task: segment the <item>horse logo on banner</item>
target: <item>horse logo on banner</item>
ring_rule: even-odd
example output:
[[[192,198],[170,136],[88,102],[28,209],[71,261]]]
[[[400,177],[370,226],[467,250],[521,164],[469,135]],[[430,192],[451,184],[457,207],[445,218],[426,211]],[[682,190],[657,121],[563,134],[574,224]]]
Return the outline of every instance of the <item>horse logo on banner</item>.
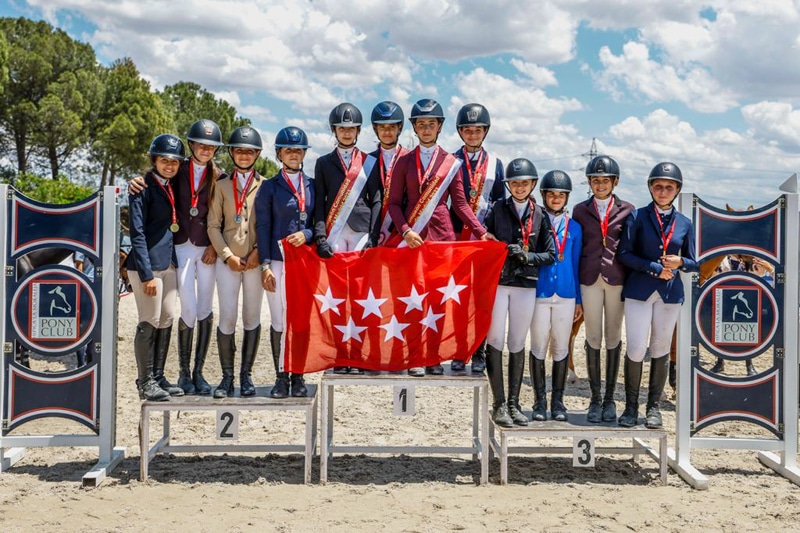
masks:
[[[768,205],[745,211],[732,211],[712,206],[691,193],[681,193],[681,211],[692,217],[696,230],[696,246],[698,261],[719,264],[721,256],[750,257],[762,264],[775,265],[767,277],[748,270],[730,270],[702,280],[697,274],[684,281],[692,303],[683,307],[679,326],[676,449],[670,456],[670,465],[695,488],[707,489],[707,478],[691,466],[691,447],[761,450],[759,460],[800,485],[800,472],[796,465],[797,443],[797,392],[798,244],[796,239],[799,223],[795,176],[786,184],[794,193],[783,195]],[[713,425],[731,421],[748,422],[764,428],[773,437],[755,439],[745,435],[737,436],[726,430],[725,436],[705,435]],[[724,361],[744,361],[748,363],[747,375],[723,375]],[[713,368],[702,362],[704,358],[718,361]],[[752,363],[755,358],[762,362],[756,371]],[[781,457],[767,452],[781,450]]]

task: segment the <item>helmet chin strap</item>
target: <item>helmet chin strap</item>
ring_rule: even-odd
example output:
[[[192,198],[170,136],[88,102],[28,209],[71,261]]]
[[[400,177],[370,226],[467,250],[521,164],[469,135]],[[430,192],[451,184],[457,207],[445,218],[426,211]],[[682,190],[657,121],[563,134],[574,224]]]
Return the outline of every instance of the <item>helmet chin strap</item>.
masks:
[[[283,169],[288,172],[291,173],[297,173],[301,171],[303,167],[302,166],[302,162],[299,168],[294,168],[289,166],[285,163],[283,163]]]

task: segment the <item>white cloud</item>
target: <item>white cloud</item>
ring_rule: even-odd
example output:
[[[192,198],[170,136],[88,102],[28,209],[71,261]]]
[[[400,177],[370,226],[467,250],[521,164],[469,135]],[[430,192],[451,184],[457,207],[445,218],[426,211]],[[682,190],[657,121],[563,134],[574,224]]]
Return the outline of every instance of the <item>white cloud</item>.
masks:
[[[694,65],[688,68],[680,68],[653,60],[646,45],[634,42],[629,42],[624,45],[622,54],[618,56],[613,54],[606,45],[600,49],[599,58],[605,69],[596,79],[599,87],[611,93],[618,99],[624,98],[623,92],[618,88],[620,83],[628,90],[650,102],[665,102],[678,101],[699,112],[723,112],[737,105],[735,93],[721,86],[703,67]]]
[[[800,147],[800,110],[793,108],[791,104],[784,102],[765,101],[745,106],[741,110],[742,115],[747,123],[752,129],[752,135],[756,138],[774,143],[787,151],[797,152]]]
[[[529,77],[536,87],[545,87],[550,85],[557,86],[558,82],[554,72],[552,70],[538,66],[534,63],[525,62],[514,57],[510,62],[518,71]]]
[[[762,204],[770,202],[779,194],[778,186],[793,173],[797,160],[793,155],[759,143],[754,137],[752,132],[742,133],[725,128],[699,132],[689,123],[661,108],[642,118],[628,117],[609,128],[609,143],[603,149],[620,160],[622,175],[620,189],[622,194],[639,206],[649,201],[646,185],[646,177],[652,167],[660,161],[672,161],[681,168],[685,182],[685,190],[692,192],[717,205],[723,205],[726,201],[735,206],[744,202]]]

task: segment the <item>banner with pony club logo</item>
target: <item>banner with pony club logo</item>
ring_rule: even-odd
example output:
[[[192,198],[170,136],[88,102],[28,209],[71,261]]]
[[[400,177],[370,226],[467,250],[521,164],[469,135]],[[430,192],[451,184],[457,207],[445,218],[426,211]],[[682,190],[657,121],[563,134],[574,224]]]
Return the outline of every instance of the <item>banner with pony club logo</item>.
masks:
[[[317,372],[334,366],[350,366],[373,370],[396,371],[415,366],[428,366],[456,358],[468,359],[488,332],[497,285],[506,255],[505,244],[496,242],[465,242],[427,243],[416,249],[379,247],[360,252],[337,253],[331,259],[321,260],[310,246],[295,247],[282,242],[286,271],[281,289],[286,306],[286,325],[283,339],[282,366],[284,371],[299,373]]]

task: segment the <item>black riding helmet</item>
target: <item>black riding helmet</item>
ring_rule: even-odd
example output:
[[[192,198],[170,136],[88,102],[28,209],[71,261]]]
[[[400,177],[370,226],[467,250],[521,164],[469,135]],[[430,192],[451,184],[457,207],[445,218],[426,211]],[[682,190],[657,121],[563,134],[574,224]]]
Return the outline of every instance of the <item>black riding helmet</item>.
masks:
[[[516,180],[538,180],[538,174],[537,170],[532,162],[525,158],[516,158],[507,165],[505,172],[504,182]]]
[[[371,115],[371,122],[373,126],[377,124],[388,124],[399,123],[402,131],[404,119],[404,114],[401,107],[397,103],[390,101],[382,101],[373,108]]]
[[[232,159],[232,148],[238,148],[252,149],[259,152],[259,156],[263,146],[261,136],[255,129],[250,126],[243,126],[234,130],[231,134],[228,141],[228,149]],[[248,170],[253,167],[258,159],[257,155],[252,165],[243,170]]]
[[[489,129],[491,125],[491,119],[488,111],[483,105],[476,103],[472,103],[462,106],[457,115],[456,122],[456,129],[468,126],[483,126]]]
[[[155,157],[161,157],[182,161],[185,159],[185,148],[183,143],[180,138],[172,134],[162,134],[155,137],[151,143],[148,153],[151,163],[155,164]]]
[[[572,189],[572,184],[570,176],[566,172],[559,170],[553,170],[546,173],[542,178],[539,187],[544,205],[547,207],[547,203],[545,199],[547,191],[562,191],[567,193],[567,202]]]
[[[419,118],[436,118],[441,123],[443,123],[445,119],[443,110],[440,104],[436,101],[432,99],[422,99],[417,101],[412,108],[409,120],[412,124]]]
[[[187,141],[194,142],[218,147],[223,145],[221,132],[219,126],[213,121],[209,119],[202,119],[193,123],[190,127],[187,134]]]
[[[306,133],[302,129],[292,126],[285,127],[278,132],[275,139],[276,158],[283,163],[280,158],[279,154],[281,148],[298,148],[306,150],[310,147]],[[294,170],[302,170],[302,163],[301,165],[301,169],[291,169]]]
[[[585,175],[590,178],[594,176],[602,176],[619,178],[620,173],[619,166],[615,160],[609,156],[605,155],[598,155],[591,160],[588,164],[585,171]]]
[[[677,182],[679,189],[682,187],[683,181],[682,174],[678,166],[670,162],[660,162],[651,171],[648,177],[648,187],[651,182],[657,179],[664,179]]]

